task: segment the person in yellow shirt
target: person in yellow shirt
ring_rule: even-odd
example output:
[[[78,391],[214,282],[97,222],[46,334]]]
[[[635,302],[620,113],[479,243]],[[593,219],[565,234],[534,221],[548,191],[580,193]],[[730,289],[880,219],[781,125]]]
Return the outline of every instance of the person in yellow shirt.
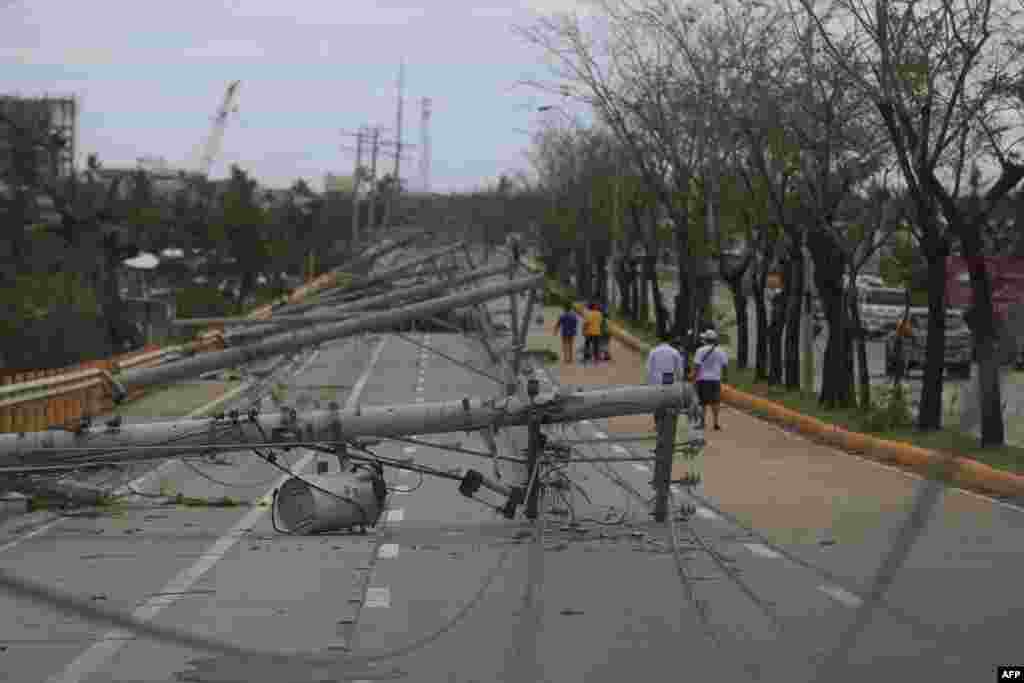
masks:
[[[597,304],[592,302],[584,314],[584,319],[583,332],[585,340],[584,344],[584,361],[591,360],[596,363],[599,359],[599,344],[601,333],[602,315]]]

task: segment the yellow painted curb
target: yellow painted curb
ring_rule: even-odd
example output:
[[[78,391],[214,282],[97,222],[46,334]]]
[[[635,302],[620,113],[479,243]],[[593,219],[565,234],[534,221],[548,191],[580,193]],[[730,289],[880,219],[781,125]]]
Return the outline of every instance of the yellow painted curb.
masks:
[[[800,414],[772,401],[739,390],[723,383],[721,393],[722,401],[735,407],[754,411],[771,420],[783,423],[804,435],[823,441],[841,450],[861,453],[876,459],[916,469],[930,467],[944,462],[948,458],[939,452],[918,447],[911,444],[877,438],[867,434],[852,432],[809,416]],[[953,480],[957,485],[991,494],[1011,497],[1024,496],[1024,476],[991,467],[975,460],[956,456],[953,460]],[[653,347],[628,332],[619,325],[610,322],[609,332],[626,346],[640,353],[647,353]]]

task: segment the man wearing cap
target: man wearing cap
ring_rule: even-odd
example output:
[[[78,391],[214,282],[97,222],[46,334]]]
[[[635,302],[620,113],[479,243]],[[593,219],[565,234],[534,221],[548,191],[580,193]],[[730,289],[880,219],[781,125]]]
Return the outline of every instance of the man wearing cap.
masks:
[[[702,407],[702,424],[706,424],[707,409],[710,405],[713,414],[715,431],[721,429],[719,420],[721,383],[728,361],[727,353],[718,346],[717,332],[709,329],[700,336],[704,343],[697,351],[694,358],[694,366],[696,370],[696,387],[698,398]]]

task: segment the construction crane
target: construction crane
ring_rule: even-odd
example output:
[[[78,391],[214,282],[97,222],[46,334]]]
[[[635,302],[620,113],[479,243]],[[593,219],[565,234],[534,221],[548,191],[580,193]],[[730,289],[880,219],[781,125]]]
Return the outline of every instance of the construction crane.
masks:
[[[199,171],[202,176],[207,177],[218,154],[230,113],[238,112],[238,108],[236,104],[238,89],[241,81],[235,81],[229,84],[222,103],[214,119],[214,125],[203,149],[200,164]]]

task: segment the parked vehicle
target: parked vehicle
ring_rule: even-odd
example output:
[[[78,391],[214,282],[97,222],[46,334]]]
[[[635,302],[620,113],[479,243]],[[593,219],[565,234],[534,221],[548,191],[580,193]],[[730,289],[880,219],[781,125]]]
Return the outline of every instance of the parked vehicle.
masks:
[[[904,370],[924,367],[926,351],[928,316],[927,308],[915,308],[910,309],[906,334],[903,338],[901,359],[897,351],[897,341],[900,330],[895,330],[886,337],[886,374],[893,377],[902,362]],[[948,310],[946,318],[945,369],[965,377],[969,377],[973,353],[972,336],[960,310]]]
[[[906,305],[906,293],[904,289],[872,287],[858,290],[858,298],[860,310],[861,323],[868,338],[875,338],[882,337],[894,331],[903,317]]]

